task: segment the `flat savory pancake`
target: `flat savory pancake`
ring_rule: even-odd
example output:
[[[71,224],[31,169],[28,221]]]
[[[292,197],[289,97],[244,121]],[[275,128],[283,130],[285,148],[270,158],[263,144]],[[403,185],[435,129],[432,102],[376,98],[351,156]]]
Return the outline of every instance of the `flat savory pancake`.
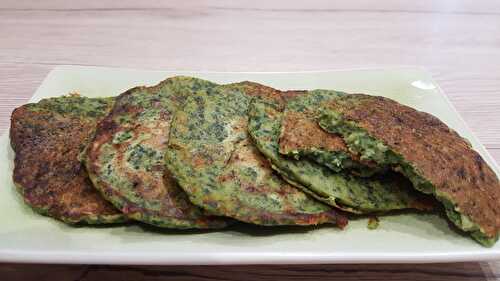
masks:
[[[291,183],[308,192],[316,198],[332,206],[354,213],[369,213],[412,208],[419,209],[430,209],[432,205],[430,200],[411,189],[411,183],[402,176],[392,173],[366,178],[358,177],[349,173],[339,173],[308,159],[297,160],[285,157],[278,152],[279,148],[278,141],[283,112],[279,103],[255,101],[251,106],[250,113],[249,132],[259,150],[271,161],[273,168]]]
[[[80,223],[97,224],[121,222],[125,220],[124,216],[109,203],[95,190],[78,158],[80,151],[85,148],[95,128],[97,122],[106,115],[112,104],[112,99],[94,99],[75,96],[45,99],[37,103],[26,104],[14,110],[11,117],[11,124],[10,133],[11,145],[15,153],[13,180],[25,202],[37,212],[57,219],[67,223]]]
[[[500,227],[500,184],[497,176],[477,152],[473,150],[469,142],[461,137],[440,120],[431,115],[400,104],[388,98],[358,94],[345,96],[325,103],[319,123],[321,127],[330,132],[342,135],[350,149],[360,154],[361,159],[371,160],[384,165],[389,165],[409,178],[417,190],[434,196],[443,203],[449,218],[456,226],[472,235],[479,242],[487,246],[493,245],[498,238]]]
[[[188,96],[209,91],[216,85],[210,82],[194,78],[184,77],[176,77],[167,79],[154,87],[138,87],[131,89],[117,97],[115,104],[110,114],[101,122],[97,128],[95,136],[87,152],[86,165],[90,176],[95,185],[109,201],[130,218],[146,223],[161,227],[181,229],[190,228],[220,228],[226,226],[226,221],[221,218],[207,215],[199,208],[190,203],[186,195],[180,188],[165,168],[164,157],[173,115],[175,111],[182,107]]]
[[[348,221],[330,207],[314,199],[282,180],[271,168],[268,162],[252,143],[247,133],[248,107],[252,99],[280,99],[279,91],[255,83],[243,82],[243,83],[221,86],[213,90],[189,97],[184,108],[176,113],[172,126],[166,158],[167,166],[193,203],[215,214],[231,217],[244,222],[262,225],[312,225],[326,223],[335,223],[342,228]]]
[[[368,177],[377,173],[381,173],[388,169],[370,161],[361,161],[358,156],[350,152],[342,137],[338,135],[328,133],[321,128],[317,123],[320,104],[326,101],[337,98],[346,94],[342,92],[327,90],[313,90],[301,94],[288,97],[281,120],[281,131],[279,141],[279,152],[284,155],[291,156],[297,159],[306,158],[314,161],[331,169],[336,172],[349,172],[359,176]]]

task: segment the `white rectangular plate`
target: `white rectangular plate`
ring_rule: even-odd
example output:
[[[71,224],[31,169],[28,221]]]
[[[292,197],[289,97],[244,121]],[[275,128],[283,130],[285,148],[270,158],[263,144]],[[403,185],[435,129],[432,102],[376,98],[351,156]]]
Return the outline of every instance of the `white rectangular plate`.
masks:
[[[5,262],[134,264],[266,264],[289,263],[416,263],[491,260],[500,258],[500,242],[492,248],[484,248],[469,238],[452,231],[444,219],[435,215],[403,215],[382,217],[380,227],[375,230],[368,230],[366,220],[353,220],[343,232],[334,227],[322,227],[299,230],[295,228],[233,228],[218,232],[149,231],[136,225],[108,227],[72,227],[51,219],[36,214],[23,204],[13,185],[11,178],[13,157],[7,133],[0,138],[0,220],[0,261]],[[324,88],[386,96],[408,105],[435,115],[468,139],[498,174],[498,168],[489,154],[473,135],[428,73],[418,68],[402,68],[387,70],[367,70],[279,73],[224,73],[149,71],[88,67],[63,66],[57,68],[51,72],[33,96],[32,101],[74,92],[91,97],[116,95],[134,86],[141,85],[152,85],[168,77],[176,75],[188,75],[223,83],[251,80],[282,89],[309,89]]]

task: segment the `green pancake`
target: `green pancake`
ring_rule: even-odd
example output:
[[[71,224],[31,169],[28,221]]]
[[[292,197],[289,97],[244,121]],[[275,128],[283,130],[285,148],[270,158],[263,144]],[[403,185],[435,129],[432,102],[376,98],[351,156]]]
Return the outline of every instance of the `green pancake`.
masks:
[[[492,246],[498,239],[500,231],[500,181],[495,173],[465,139],[437,118],[427,113],[419,111],[387,98],[360,94],[343,97],[326,102],[321,106],[322,112],[318,124],[327,131],[336,134],[341,134],[351,150],[359,154],[362,159],[373,161],[381,165],[387,165],[409,178],[415,188],[424,193],[431,194],[442,203],[451,222],[485,246]]]
[[[279,154],[278,140],[280,133],[283,106],[275,102],[267,102],[255,101],[252,105],[250,111],[249,132],[258,148],[271,162],[274,169],[290,182],[308,192],[318,199],[332,206],[355,213],[383,212],[393,210],[413,208],[420,209],[431,209],[431,204],[427,198],[412,190],[411,183],[403,177],[394,173],[390,173],[368,178],[361,178],[348,173],[338,173],[324,166],[307,159],[297,160],[285,157]]]
[[[348,220],[328,206],[311,198],[296,188],[288,184],[275,174],[267,161],[252,143],[247,133],[248,107],[252,99],[266,99],[271,100],[280,98],[279,91],[252,82],[245,82],[237,84],[227,85],[189,97],[183,110],[178,111],[175,115],[170,133],[169,148],[166,153],[166,165],[193,203],[214,214],[231,217],[244,222],[262,225],[312,225],[324,223],[335,223],[341,227],[345,226]]]
[[[78,158],[79,152],[86,147],[93,133],[97,123],[107,114],[112,104],[113,100],[109,98],[87,98],[73,95],[63,97],[44,99],[37,103],[26,104],[14,110],[11,117],[10,139],[15,155],[14,163],[13,180],[24,201],[37,212],[71,224],[79,223],[96,224],[116,223],[125,221],[125,217],[99,194],[94,188],[84,168]]]
[[[179,187],[165,167],[164,158],[173,114],[182,107],[187,97],[211,91],[216,85],[210,82],[194,78],[184,77],[173,77],[165,80],[153,87],[137,87],[129,90],[117,97],[115,104],[111,112],[98,126],[93,140],[87,151],[85,162],[91,179],[106,199],[130,218],[159,227],[180,229],[191,228],[220,228],[226,226],[226,220],[205,214],[201,209],[190,203],[187,196]]]
[[[356,175],[366,177],[386,171],[388,168],[377,165],[373,162],[365,161],[360,160],[358,156],[350,152],[347,146],[340,135],[331,134],[321,129],[316,120],[319,114],[318,110],[321,103],[330,100],[346,95],[345,93],[327,90],[314,90],[287,98],[287,100],[281,120],[281,130],[279,140],[279,152],[284,155],[291,156],[297,159],[306,158],[314,161],[331,169],[336,172],[350,172]]]

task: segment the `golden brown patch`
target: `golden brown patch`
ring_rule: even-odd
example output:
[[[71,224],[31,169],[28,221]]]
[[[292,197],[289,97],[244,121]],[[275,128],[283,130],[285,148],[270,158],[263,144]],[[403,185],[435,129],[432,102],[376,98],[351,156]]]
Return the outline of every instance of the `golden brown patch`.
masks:
[[[337,151],[348,152],[347,146],[340,136],[328,133],[325,131],[315,122],[302,113],[291,111],[286,111],[282,121],[281,133],[279,141],[279,145],[280,153],[285,154],[289,154],[295,151],[305,150],[309,150],[312,148],[323,149],[329,151]]]
[[[243,87],[245,94],[251,96],[257,97],[274,100],[276,97],[276,95],[280,95],[280,91],[270,87],[257,83],[249,81],[245,81],[237,83],[231,84],[225,86],[229,88],[233,86],[238,87]]]

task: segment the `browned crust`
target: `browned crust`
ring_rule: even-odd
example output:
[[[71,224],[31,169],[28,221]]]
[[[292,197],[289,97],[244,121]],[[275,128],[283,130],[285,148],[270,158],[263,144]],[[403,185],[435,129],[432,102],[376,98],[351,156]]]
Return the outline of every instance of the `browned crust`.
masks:
[[[81,146],[85,144],[93,131],[96,121],[67,117],[48,111],[31,111],[25,106],[17,108],[12,114],[10,133],[11,143],[15,153],[13,180],[28,204],[38,211],[67,222],[77,222],[97,219],[101,216],[112,216],[120,214],[111,204],[104,200],[94,188],[78,158]]]
[[[418,172],[435,186],[437,191],[443,193],[452,200],[463,214],[469,217],[482,228],[486,235],[494,238],[500,230],[500,184],[496,174],[476,151],[474,151],[469,143],[437,118],[427,113],[405,106],[387,98],[358,94],[344,97],[334,101],[329,104],[334,110],[342,114],[345,119],[356,122],[358,126],[368,131],[370,135],[382,141],[416,168]]]
[[[311,148],[324,149],[328,151],[339,151],[348,153],[348,149],[343,139],[339,136],[328,133],[325,131],[315,122],[302,113],[291,111],[286,111],[283,118],[282,123],[281,133],[279,141],[279,145],[280,153],[285,154],[289,154],[295,151],[306,150],[310,150]]]
[[[255,82],[249,81],[245,81],[241,82],[230,84],[224,87],[229,87],[233,86],[238,87],[244,87],[245,94],[251,96],[259,97],[262,98],[266,98],[270,100],[272,100],[276,99],[276,95],[281,95],[281,91],[278,90]]]

